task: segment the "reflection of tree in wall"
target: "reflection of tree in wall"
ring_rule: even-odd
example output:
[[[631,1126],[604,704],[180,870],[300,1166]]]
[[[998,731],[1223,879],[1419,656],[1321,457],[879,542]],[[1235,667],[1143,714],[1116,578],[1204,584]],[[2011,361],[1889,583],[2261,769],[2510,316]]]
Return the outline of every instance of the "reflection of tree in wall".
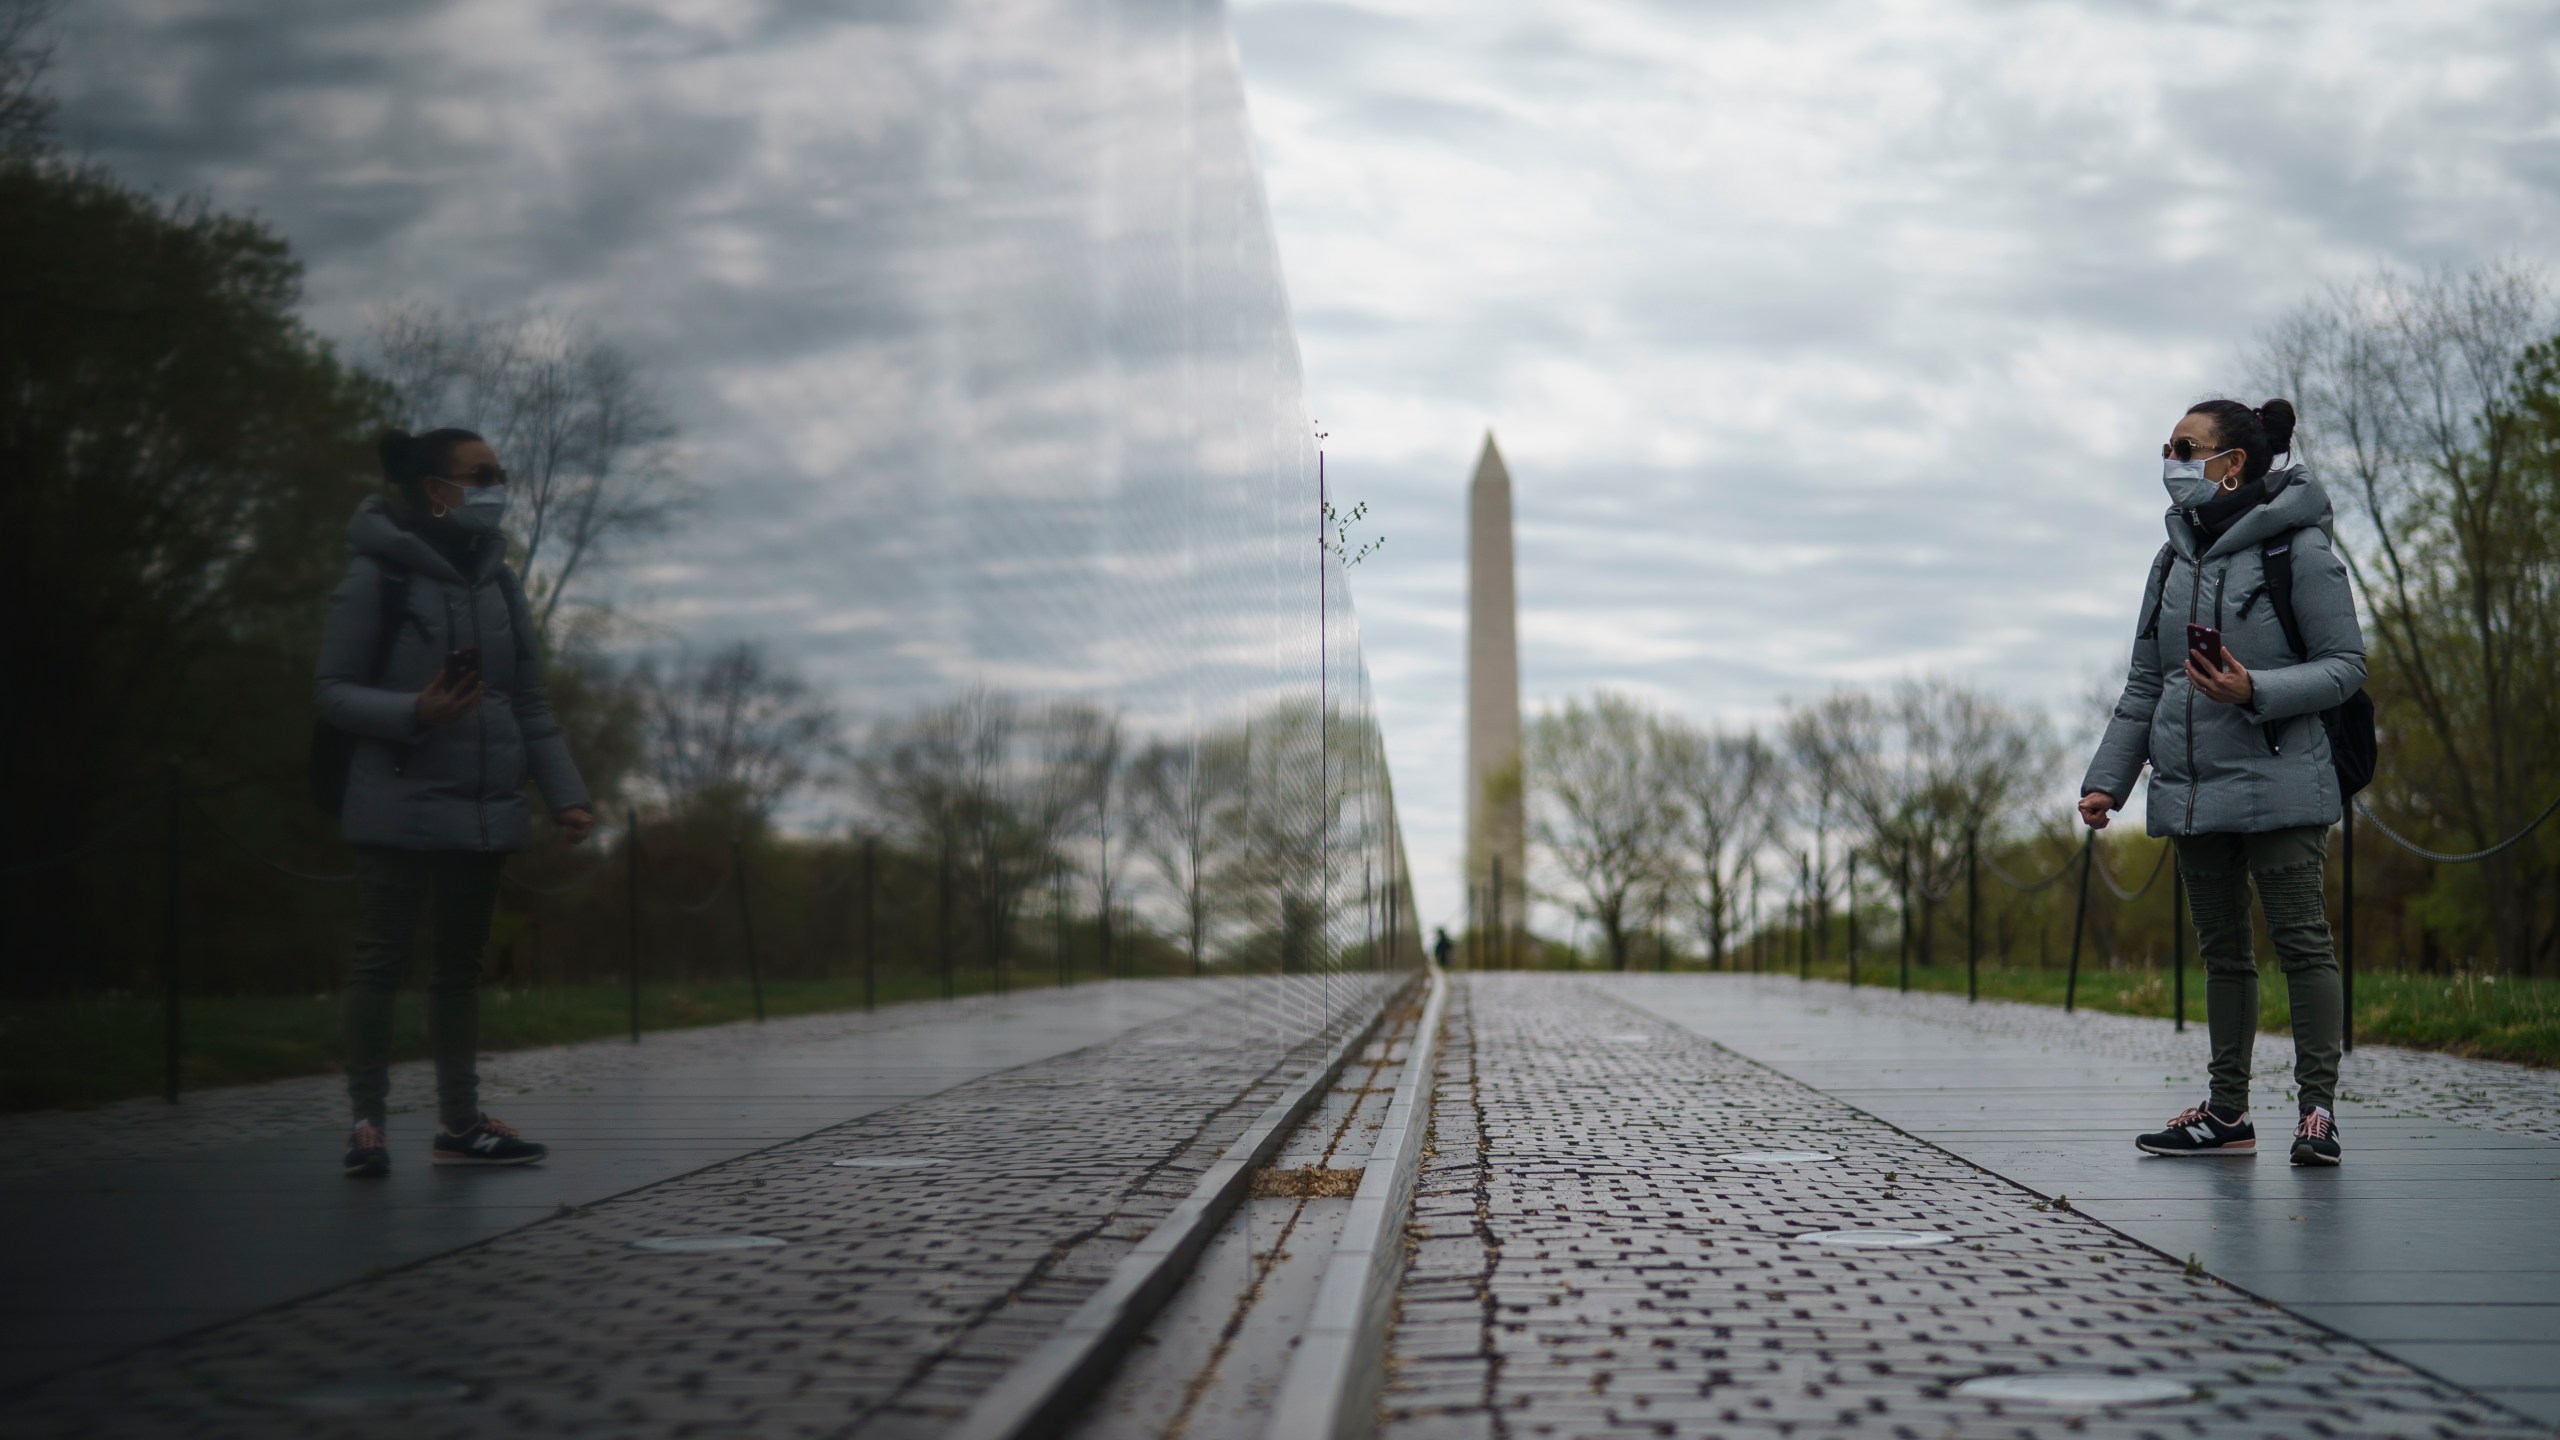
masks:
[[[346,517],[365,490],[365,434],[383,400],[377,385],[343,365],[298,319],[300,268],[280,236],[251,220],[129,188],[99,168],[47,151],[38,37],[14,27],[42,12],[0,8],[0,407],[0,466],[9,506],[0,570],[11,703],[0,707],[0,867],[58,854],[99,838],[102,826],[158,816],[172,757],[243,838],[317,868],[331,865],[332,828],[308,806],[303,775],[312,661],[326,596],[343,571]],[[135,896],[159,891],[131,850],[113,848],[68,869],[0,881],[8,985],[21,991],[139,983],[158,943]],[[343,901],[309,886],[286,892],[228,851],[210,850],[189,883],[192,979],[203,986],[325,986],[337,970]]]
[[[658,797],[668,812],[689,818],[726,819],[736,828],[764,829],[779,805],[824,774],[841,757],[838,717],[797,672],[776,667],[760,646],[743,640],[703,656],[681,658],[664,668],[646,664],[637,672],[636,687],[644,698],[647,765]]]
[[[660,531],[690,497],[674,466],[675,427],[651,377],[625,348],[580,322],[547,316],[496,317],[413,303],[388,309],[376,316],[371,332],[374,366],[391,386],[396,411],[413,431],[455,425],[486,435],[510,472],[511,501],[508,526],[538,629],[547,639],[574,588],[623,545]]]
[[[1249,745],[1241,731],[1151,741],[1135,755],[1128,776],[1134,842],[1172,903],[1176,932],[1182,939],[1194,975],[1202,972],[1217,935],[1220,899],[1235,887],[1231,869],[1239,861]]]
[[[1119,719],[1089,703],[1065,700],[1032,713],[1024,733],[1033,751],[1027,774],[1029,805],[1025,834],[1048,851],[1050,872],[1056,879],[1062,946],[1073,878],[1080,874],[1090,881],[1094,895],[1095,945],[1098,968],[1107,975],[1114,972],[1113,918],[1124,876],[1126,818],[1119,808],[1122,737]]]

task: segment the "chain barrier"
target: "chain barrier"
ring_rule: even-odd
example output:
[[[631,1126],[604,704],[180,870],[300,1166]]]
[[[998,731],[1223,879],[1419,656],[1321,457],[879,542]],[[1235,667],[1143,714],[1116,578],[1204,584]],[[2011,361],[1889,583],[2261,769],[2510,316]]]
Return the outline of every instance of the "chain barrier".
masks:
[[[543,886],[524,881],[509,873],[501,872],[502,883],[521,893],[544,898],[559,897],[581,892],[591,886],[609,862],[599,857],[581,874],[564,884],[553,886]]]
[[[2009,875],[1994,862],[1986,858],[1982,862],[1982,867],[1996,879],[2023,893],[2033,893],[2048,888],[2065,877],[2078,857],[2074,854],[2066,856],[2051,873],[2039,880],[2028,882],[2019,881]]]
[[[2355,802],[2355,809],[2388,839],[2413,854],[2436,863],[2457,864],[2472,863],[2490,858],[2520,843],[2531,835],[2556,812],[2560,812],[2560,796],[2556,796],[2534,819],[2512,835],[2491,846],[2468,853],[2454,854],[2435,851],[2422,846],[2395,831],[2360,799]]]
[[[102,850],[128,830],[153,817],[137,809],[80,844],[51,856],[0,867],[0,878],[11,878],[39,873],[68,864]]]
[[[186,803],[215,833],[253,861],[285,875],[314,883],[333,884],[350,883],[358,877],[353,870],[342,874],[324,874],[300,870],[266,856],[227,829],[214,814],[190,794],[185,797]]]
[[[677,913],[687,915],[705,914],[726,890],[735,873],[734,866],[724,868],[722,874],[700,901],[690,904],[680,904],[670,907]]]
[[[2093,851],[2096,872],[2109,891],[2121,901],[2129,903],[2141,897],[2156,883],[2164,868],[2172,847],[2165,843],[2160,847],[2152,872],[2138,889],[2128,890],[2117,881],[2107,866],[2102,853]]]

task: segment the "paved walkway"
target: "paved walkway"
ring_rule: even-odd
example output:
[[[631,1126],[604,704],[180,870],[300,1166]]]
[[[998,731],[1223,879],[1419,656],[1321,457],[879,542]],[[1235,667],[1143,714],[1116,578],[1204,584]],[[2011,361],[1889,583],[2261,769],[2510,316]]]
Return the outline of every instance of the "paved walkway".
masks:
[[[0,1185],[0,1214],[26,1243],[0,1262],[18,1379],[200,1324],[214,1327],[14,1393],[0,1425],[9,1434],[371,1433],[358,1397],[454,1386],[455,1398],[409,1414],[414,1433],[679,1431],[688,1426],[929,1433],[1056,1319],[1307,1059],[1308,981],[1130,982],[887,1013],[857,1024],[837,1016],[508,1058],[485,1067],[513,1096],[500,1112],[559,1147],[550,1163],[521,1171],[441,1173],[424,1164],[425,1117],[395,1123],[395,1178],[382,1186],[336,1175],[337,1105],[246,1140],[226,1138],[165,1159],[108,1158]],[[633,1242],[700,1233],[753,1234],[786,1243],[731,1253],[664,1253]],[[272,1087],[191,1101],[212,1118],[272,1113]],[[1364,978],[1336,980],[1331,1013],[1340,1020]]]
[[[2337,1171],[2291,1167],[2283,1152],[2296,1108],[2287,1085],[2290,1043],[2262,1036],[2256,1102],[2265,1153],[2254,1159],[2171,1161],[2141,1156],[2128,1139],[2203,1097],[2203,1032],[2154,1021],[2098,1026],[2045,1007],[2005,1006],[1971,1021],[1954,1005],[1906,1008],[1892,995],[1849,997],[1843,988],[1764,977],[1719,984],[1630,976],[1613,993],[2049,1197],[2066,1196],[2080,1211],[2170,1256],[2194,1256],[2208,1272],[2548,1422],[2560,1421],[2560,1146],[2550,1138],[2560,1105],[2534,1106],[2531,1094],[2560,1076],[2369,1046],[2346,1059],[2337,1109],[2349,1156]]]
[[[2070,1185],[2071,1207],[1999,1173],[2037,1143],[2071,1149],[2084,1130],[2129,1159],[2132,1115],[2156,1124],[2164,1097],[2194,1098],[2156,1062],[2130,1067],[2055,1040],[2008,1042],[1918,1016],[1817,1014],[1846,991],[1722,977],[1597,977],[1465,976],[1451,1014],[1387,1397],[1387,1440],[1814,1432],[1898,1435],[2523,1435],[2547,1433],[2514,1413],[2349,1336],[2253,1298],[2176,1257],[2207,1250],[2213,1200],[2179,1221],[2181,1242],[2166,1255],[2119,1232],[2124,1206],[2101,1209],[2105,1186]],[[2489,1235],[2443,1223],[2388,1170],[2386,1128],[2348,1112],[2346,1135],[2359,1149],[2343,1172],[2296,1175],[2276,1156],[2218,1171],[2162,1162],[2161,1183],[2260,1187],[2225,1213],[2310,1236],[2359,1210],[2388,1214],[2484,1270],[2546,1221],[2515,1210]],[[2148,1405],[2056,1406],[1986,1395],[1966,1384],[2006,1374],[2092,1386],[2149,1382],[2166,1398]],[[1966,1096],[1963,1126],[1933,1120],[1925,1138],[1889,1122],[1900,1104],[1921,1119],[1962,1076],[1995,1078],[1999,1096]],[[2315,1222],[2271,1221],[2316,1186],[2326,1198]],[[1920,1232],[1934,1244],[1865,1248],[1889,1231]],[[2128,1089],[2137,1070],[2152,1088],[2098,1105],[2102,1085]],[[1988,1140],[2025,1129],[2027,1144],[1993,1153]],[[2384,1266],[2406,1280],[2407,1251],[2394,1249]],[[1919,1074],[1898,1062],[1925,1053],[1938,1068]],[[1751,1159],[1775,1152],[1816,1152],[1830,1159]],[[2534,1394],[2508,1387],[2499,1400],[2530,1407]]]

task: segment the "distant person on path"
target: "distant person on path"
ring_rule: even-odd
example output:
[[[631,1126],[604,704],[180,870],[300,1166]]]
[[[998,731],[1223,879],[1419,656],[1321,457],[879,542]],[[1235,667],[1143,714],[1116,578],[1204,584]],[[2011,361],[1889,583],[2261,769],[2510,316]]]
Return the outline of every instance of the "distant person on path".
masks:
[[[2084,780],[2078,814],[2093,830],[2105,827],[2149,762],[2146,822],[2150,835],[2172,837],[2207,973],[2210,1097],[2135,1143],[2147,1153],[2172,1156],[2254,1154],[2257,1140],[2247,1114],[2259,999],[2248,902],[2253,881],[2289,985],[2299,1115],[2290,1157],[2298,1165],[2339,1165],[2343,1154],[2332,1106],[2342,1046],[2343,1001],[2321,885],[2328,830],[2344,813],[2321,712],[2350,698],[2365,680],[2365,651],[2345,570],[2331,542],[2332,505],[2303,467],[2272,468],[2273,457],[2289,451],[2296,418],[2291,404],[2276,398],[2255,409],[2231,400],[2206,400],[2187,411],[2162,449],[2169,537],[2144,590],[2127,682]],[[2290,554],[2291,599],[2302,646],[2289,642],[2268,587],[2270,555]]]
[[[1435,927],[1435,938],[1432,949],[1433,958],[1441,968],[1446,969],[1449,965],[1454,952],[1454,945],[1445,927]]]
[[[427,1015],[441,1125],[430,1146],[434,1164],[517,1165],[540,1161],[547,1151],[480,1110],[475,1065],[479,974],[504,859],[531,840],[525,781],[532,778],[571,844],[584,840],[593,823],[592,805],[544,694],[541,658],[520,580],[505,561],[506,474],[491,446],[468,430],[442,429],[416,436],[392,430],[379,443],[381,461],[394,495],[365,500],[349,526],[351,561],[330,603],[317,669],[316,696],[322,721],[355,739],[339,813],[343,835],[357,856],[359,925],[344,1003],[347,1076],[354,1118],[344,1168],[356,1177],[387,1174],[386,1103],[395,993],[423,910],[434,917]]]

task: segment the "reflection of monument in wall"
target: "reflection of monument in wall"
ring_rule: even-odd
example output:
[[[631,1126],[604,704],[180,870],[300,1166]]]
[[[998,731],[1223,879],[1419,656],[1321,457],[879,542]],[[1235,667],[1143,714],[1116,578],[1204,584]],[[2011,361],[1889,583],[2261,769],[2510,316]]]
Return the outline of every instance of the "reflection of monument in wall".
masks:
[[[1469,493],[1469,601],[1467,643],[1466,874],[1473,926],[1508,933],[1526,922],[1525,831],[1520,759],[1522,735],[1517,652],[1511,485],[1492,435],[1488,431]]]

